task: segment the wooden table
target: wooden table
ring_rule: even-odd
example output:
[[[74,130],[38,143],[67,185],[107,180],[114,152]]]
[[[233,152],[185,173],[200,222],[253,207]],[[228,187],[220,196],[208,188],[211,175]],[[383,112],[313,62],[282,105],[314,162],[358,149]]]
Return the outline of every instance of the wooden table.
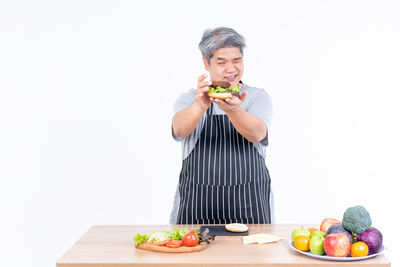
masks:
[[[243,245],[241,236],[218,236],[208,248],[201,252],[187,253],[161,253],[136,249],[132,238],[138,233],[150,233],[155,230],[171,229],[175,227],[184,227],[190,229],[199,228],[195,225],[162,225],[118,226],[92,226],[57,262],[57,267],[114,267],[147,266],[160,265],[164,267],[180,265],[185,266],[216,266],[220,267],[231,266],[278,266],[282,267],[297,266],[327,267],[332,266],[353,266],[386,267],[391,265],[385,255],[380,255],[370,259],[360,261],[346,262],[328,261],[320,260],[305,256],[291,250],[287,242],[292,230],[299,225],[276,225],[249,225],[249,234],[262,233],[268,233],[286,238],[276,243],[264,244],[251,244]]]

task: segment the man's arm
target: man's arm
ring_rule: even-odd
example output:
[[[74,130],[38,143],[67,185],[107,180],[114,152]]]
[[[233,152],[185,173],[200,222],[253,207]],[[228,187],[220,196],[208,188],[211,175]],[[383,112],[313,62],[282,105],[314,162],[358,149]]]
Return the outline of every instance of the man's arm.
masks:
[[[259,142],[267,136],[268,132],[267,125],[259,118],[251,114],[242,108],[240,105],[244,100],[248,92],[244,92],[238,97],[234,97],[231,99],[222,100],[218,99],[213,100],[226,114],[232,123],[236,130],[250,142]]]
[[[208,86],[212,83],[208,81],[204,81],[208,74],[202,74],[198,79],[198,84],[195,97],[194,97],[196,101],[188,107],[180,111],[175,114],[172,121],[172,125],[173,131],[175,136],[179,137],[184,138],[190,135],[194,130],[202,117],[204,113],[208,108],[210,106],[211,102],[206,92],[209,88]]]
[[[244,110],[241,106],[237,111],[230,111],[226,113],[229,119],[237,131],[250,142],[254,143],[259,142],[265,138],[268,134],[268,130],[266,124],[260,119]]]
[[[179,137],[184,138],[188,136],[193,132],[203,115],[205,111],[198,103],[199,102],[194,102],[193,104],[186,108],[180,111],[175,114],[172,121],[172,125],[174,133],[175,136]]]

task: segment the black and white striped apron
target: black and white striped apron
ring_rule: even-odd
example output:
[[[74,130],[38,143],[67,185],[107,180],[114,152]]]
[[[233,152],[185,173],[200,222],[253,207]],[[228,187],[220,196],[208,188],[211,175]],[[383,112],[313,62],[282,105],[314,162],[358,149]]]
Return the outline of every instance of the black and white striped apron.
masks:
[[[259,154],[254,145],[238,133],[226,115],[213,115],[213,102],[207,111],[207,115],[203,129],[195,146],[187,158],[183,160],[179,181],[180,202],[177,218],[177,224],[225,224],[235,222],[253,224],[271,223],[271,215],[269,202],[270,194],[270,176],[263,157]]]

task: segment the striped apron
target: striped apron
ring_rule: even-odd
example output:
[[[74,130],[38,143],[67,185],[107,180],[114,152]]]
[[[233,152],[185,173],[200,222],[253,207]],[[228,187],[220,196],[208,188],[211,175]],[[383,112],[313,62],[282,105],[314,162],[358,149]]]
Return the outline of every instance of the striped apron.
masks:
[[[179,182],[180,203],[177,218],[177,224],[225,224],[234,222],[252,224],[260,224],[271,223],[270,201],[270,176],[263,157],[259,154],[254,145],[238,133],[226,115],[213,115],[214,106],[213,102],[208,109],[204,127],[194,148],[187,158],[183,159]]]

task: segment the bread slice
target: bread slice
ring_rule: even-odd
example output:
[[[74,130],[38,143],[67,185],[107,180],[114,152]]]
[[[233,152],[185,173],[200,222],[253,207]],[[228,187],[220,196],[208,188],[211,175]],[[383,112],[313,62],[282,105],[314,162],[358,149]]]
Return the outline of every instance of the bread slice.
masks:
[[[208,95],[213,98],[222,99],[232,98],[232,94],[230,93],[213,93],[209,92]]]
[[[225,225],[226,230],[230,231],[231,232],[244,232],[248,231],[248,226],[244,224],[238,223],[231,223],[233,224],[229,224]]]

